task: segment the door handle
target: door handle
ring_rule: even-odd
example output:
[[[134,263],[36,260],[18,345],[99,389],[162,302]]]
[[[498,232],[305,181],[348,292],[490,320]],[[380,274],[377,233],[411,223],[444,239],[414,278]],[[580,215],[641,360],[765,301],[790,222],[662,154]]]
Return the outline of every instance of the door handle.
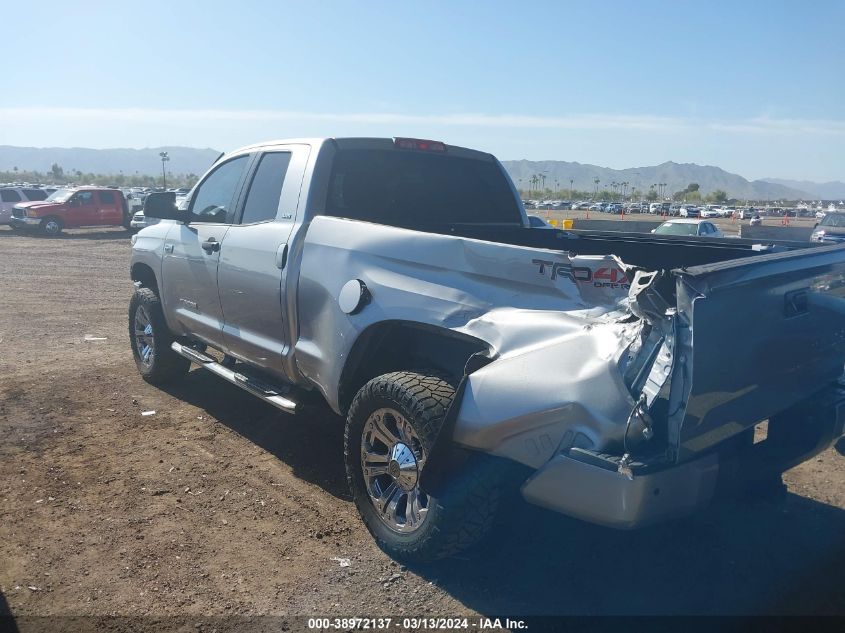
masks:
[[[284,269],[287,259],[287,244],[282,244],[277,250],[275,260],[276,267],[280,269]]]
[[[202,249],[208,253],[218,252],[220,249],[220,244],[213,236],[208,239],[201,244]]]

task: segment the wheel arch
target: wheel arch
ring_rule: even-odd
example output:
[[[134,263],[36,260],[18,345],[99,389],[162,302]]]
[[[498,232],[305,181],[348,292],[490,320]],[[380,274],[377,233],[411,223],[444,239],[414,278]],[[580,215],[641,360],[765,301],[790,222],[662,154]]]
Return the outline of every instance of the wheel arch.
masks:
[[[131,266],[131,278],[133,282],[139,283],[142,287],[146,287],[152,289],[158,294],[158,290],[157,279],[154,271],[148,264],[137,262]]]
[[[357,391],[372,378],[389,372],[405,370],[422,370],[433,371],[449,379],[455,387],[462,378],[466,364],[470,357],[479,352],[491,353],[491,346],[484,341],[446,328],[408,321],[392,320],[377,323],[370,326],[359,335],[352,347],[342,370],[338,388],[338,404],[341,412],[346,413]]]

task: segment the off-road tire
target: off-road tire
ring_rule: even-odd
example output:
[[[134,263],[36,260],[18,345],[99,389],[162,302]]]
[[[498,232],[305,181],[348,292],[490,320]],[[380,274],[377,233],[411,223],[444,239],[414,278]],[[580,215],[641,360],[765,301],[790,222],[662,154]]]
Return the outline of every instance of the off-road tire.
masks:
[[[63,223],[60,218],[52,217],[45,217],[39,225],[39,232],[43,235],[49,237],[56,237],[60,235],[63,229]]]
[[[151,384],[162,386],[185,375],[190,367],[190,361],[173,351],[171,347],[174,338],[169,330],[164,317],[159,297],[153,289],[143,287],[135,290],[129,305],[129,330],[130,344],[135,362],[143,379]],[[135,327],[135,320],[136,312],[140,307],[144,308],[149,316],[152,327],[152,333],[154,353],[149,364],[143,361],[136,342]]]
[[[382,522],[369,496],[363,474],[361,460],[361,443],[365,423],[371,414],[381,408],[394,408],[412,424],[426,452],[430,450],[455,394],[455,388],[440,377],[407,371],[384,374],[371,380],[356,394],[348,413],[344,441],[347,480],[356,506],[365,524],[379,546],[392,557],[411,563],[425,562],[451,556],[476,544],[490,530],[499,502],[498,479],[474,467],[473,461],[450,482],[447,491],[438,498],[429,495],[427,517],[420,527],[409,533],[396,532]]]

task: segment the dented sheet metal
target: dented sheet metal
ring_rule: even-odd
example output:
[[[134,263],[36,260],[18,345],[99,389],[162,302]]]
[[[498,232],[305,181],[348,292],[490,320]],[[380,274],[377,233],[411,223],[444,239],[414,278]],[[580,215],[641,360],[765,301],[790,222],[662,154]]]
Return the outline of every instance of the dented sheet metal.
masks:
[[[626,396],[615,366],[627,346],[637,335],[638,325],[617,323],[627,315],[628,279],[612,257],[596,256],[571,258],[562,252],[428,233],[320,216],[312,221],[305,241],[298,293],[300,331],[295,350],[299,370],[318,386],[339,385],[341,369],[357,336],[371,325],[388,320],[407,321],[449,329],[485,342],[499,359],[486,369],[492,383],[503,381],[506,372],[514,382],[512,362],[535,364],[525,377],[545,384],[546,396],[526,392],[516,404],[487,419],[489,425],[576,401],[595,418],[594,426],[618,416]],[[353,316],[337,310],[337,298],[343,285],[353,278],[363,280],[372,298],[368,306]],[[334,409],[340,409],[336,391],[323,394]],[[566,394],[563,386],[578,383],[580,376],[584,386]],[[463,438],[475,437],[481,443],[481,436],[467,432]],[[510,360],[524,355],[524,361]]]

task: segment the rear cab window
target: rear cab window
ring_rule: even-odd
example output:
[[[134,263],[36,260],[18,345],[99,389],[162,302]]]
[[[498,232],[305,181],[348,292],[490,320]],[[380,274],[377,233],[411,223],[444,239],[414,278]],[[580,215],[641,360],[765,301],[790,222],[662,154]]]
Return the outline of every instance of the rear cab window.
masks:
[[[285,177],[291,158],[291,152],[271,152],[263,155],[252,179],[241,219],[241,224],[249,224],[263,222],[275,219],[280,202],[281,193]]]
[[[397,149],[339,149],[335,157],[329,184],[325,213],[331,216],[342,217],[408,228],[434,229],[457,225],[493,224],[523,226],[521,209],[508,179],[495,160],[451,155],[447,153]]]

